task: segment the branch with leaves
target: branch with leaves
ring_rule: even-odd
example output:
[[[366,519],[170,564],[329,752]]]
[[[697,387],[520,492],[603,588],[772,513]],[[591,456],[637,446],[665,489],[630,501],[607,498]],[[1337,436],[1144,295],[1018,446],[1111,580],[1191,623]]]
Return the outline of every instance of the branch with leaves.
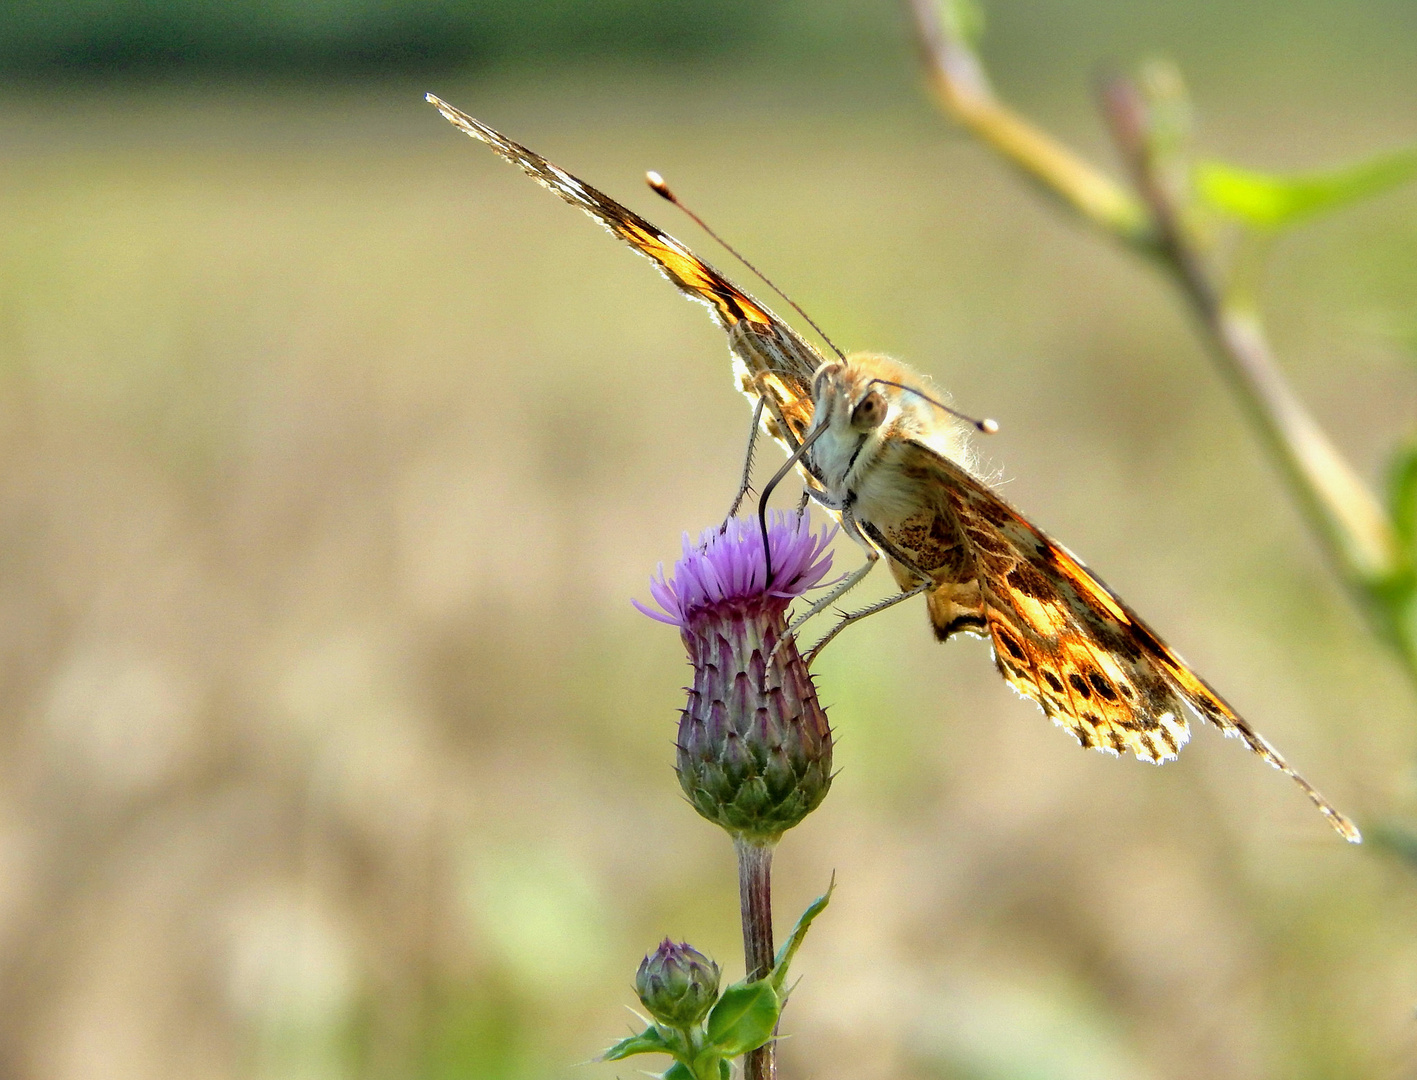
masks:
[[[1417,441],[1394,454],[1392,490],[1386,505],[1369,490],[1295,393],[1276,362],[1258,305],[1255,275],[1274,236],[1283,229],[1417,177],[1417,149],[1408,149],[1327,173],[1274,176],[1192,157],[1189,103],[1178,71],[1166,63],[1147,64],[1137,78],[1113,77],[1101,86],[1102,108],[1114,140],[1130,172],[1130,187],[1118,183],[998,99],[976,49],[984,20],[969,0],[911,0],[917,35],[932,84],[943,110],[1083,221],[1161,266],[1186,299],[1221,373],[1258,433],[1338,574],[1358,600],[1380,638],[1393,647],[1417,681]],[[1235,236],[1232,246],[1218,242],[1227,233]]]

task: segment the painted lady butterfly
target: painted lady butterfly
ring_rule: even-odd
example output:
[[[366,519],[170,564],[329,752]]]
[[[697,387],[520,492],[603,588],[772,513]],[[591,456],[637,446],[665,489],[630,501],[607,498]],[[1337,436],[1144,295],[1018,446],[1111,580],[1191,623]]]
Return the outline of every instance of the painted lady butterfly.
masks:
[[[428,98],[451,123],[493,149],[655,262],[680,291],[706,305],[727,334],[742,392],[765,405],[764,428],[795,455],[814,479],[813,496],[839,514],[844,528],[868,551],[868,562],[813,611],[833,601],[883,556],[904,592],[847,620],[915,594],[924,594],[935,633],[942,640],[960,631],[989,636],[1002,677],[1086,747],[1158,763],[1174,758],[1189,736],[1186,707],[1292,778],[1346,840],[1360,842],[1360,832],[1078,559],[1024,518],[970,471],[961,427],[942,419],[919,374],[886,357],[860,353],[829,362],[790,326],[651,223],[550,162],[430,94]]]

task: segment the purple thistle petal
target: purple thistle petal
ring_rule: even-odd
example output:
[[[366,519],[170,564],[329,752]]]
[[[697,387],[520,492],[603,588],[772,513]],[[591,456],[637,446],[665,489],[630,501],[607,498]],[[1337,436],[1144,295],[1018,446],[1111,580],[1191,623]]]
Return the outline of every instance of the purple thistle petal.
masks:
[[[838,528],[831,526],[814,533],[808,515],[783,512],[769,514],[768,537],[774,568],[773,588],[764,590],[763,538],[757,522],[731,518],[721,532],[717,526],[706,529],[694,543],[687,532],[683,537],[681,558],[676,562],[672,577],[666,577],[662,564],[650,581],[651,597],[664,613],[657,612],[634,600],[634,607],[658,621],[681,626],[695,612],[721,603],[769,596],[790,601],[816,586],[830,570],[832,558],[827,549]]]
[[[676,626],[681,625],[681,620],[670,615],[655,611],[636,599],[631,598],[631,602],[634,607],[643,614],[651,618],[666,624]]]

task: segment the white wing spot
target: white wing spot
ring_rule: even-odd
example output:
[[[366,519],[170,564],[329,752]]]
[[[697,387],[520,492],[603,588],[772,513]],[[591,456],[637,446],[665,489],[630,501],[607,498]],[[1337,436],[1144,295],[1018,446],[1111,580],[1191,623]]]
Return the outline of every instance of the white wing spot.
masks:
[[[549,169],[558,179],[561,183],[561,187],[573,194],[584,197],[585,193],[584,189],[580,182],[557,166],[548,163]]]

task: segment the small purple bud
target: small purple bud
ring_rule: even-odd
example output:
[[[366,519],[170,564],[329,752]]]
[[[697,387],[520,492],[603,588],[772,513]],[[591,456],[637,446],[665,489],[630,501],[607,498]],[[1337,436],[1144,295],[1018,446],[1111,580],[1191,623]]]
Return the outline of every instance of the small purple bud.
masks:
[[[708,529],[694,546],[685,534],[683,553],[670,579],[661,570],[650,589],[663,613],[635,604],[644,614],[679,627],[695,675],[679,725],[677,770],[683,790],[700,814],[733,834],[753,840],[774,840],[818,806],[831,785],[832,743],[830,727],[795,641],[790,639],[773,653],[785,630],[787,610],[793,600],[821,582],[830,569],[832,528],[814,534],[806,515],[773,514],[768,529],[774,575],[771,589],[764,589],[763,537],[756,523],[730,519],[724,530]]]
[[[717,965],[686,943],[677,945],[666,938],[655,951],[645,957],[637,971],[636,988],[640,1000],[656,1020],[668,1026],[681,1029],[692,1027],[704,1019],[719,997],[720,971]]]

